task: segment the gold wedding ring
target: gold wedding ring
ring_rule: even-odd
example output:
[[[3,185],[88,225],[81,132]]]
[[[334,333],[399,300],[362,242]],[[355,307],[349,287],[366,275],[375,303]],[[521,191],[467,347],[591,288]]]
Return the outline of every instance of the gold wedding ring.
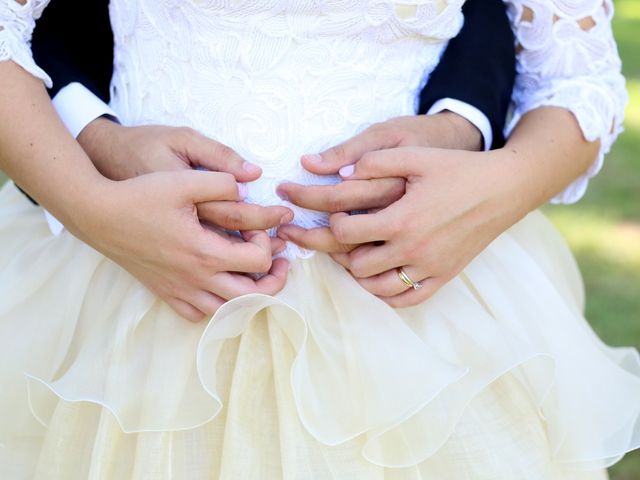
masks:
[[[415,290],[421,289],[423,287],[422,283],[413,281],[406,273],[402,268],[398,268],[397,272],[400,279],[405,285],[414,289]]]

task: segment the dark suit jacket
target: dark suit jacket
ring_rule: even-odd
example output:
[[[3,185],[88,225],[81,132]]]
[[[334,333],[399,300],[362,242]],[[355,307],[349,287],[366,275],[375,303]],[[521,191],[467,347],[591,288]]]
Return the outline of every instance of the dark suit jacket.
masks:
[[[515,77],[515,54],[514,39],[502,0],[469,0],[464,4],[465,23],[459,35],[450,41],[439,64],[420,95],[420,113],[424,113],[438,100],[444,98],[458,99],[476,107],[487,116],[493,131],[493,149],[504,145],[503,130]],[[113,38],[108,13],[108,0],[54,0],[45,10],[34,31],[32,46],[35,61],[51,76],[54,85],[50,92],[53,97],[60,89],[72,82],[80,82],[105,101],[109,100],[109,87],[113,65]]]
[[[421,94],[420,112],[424,113],[439,99],[448,97],[460,100],[476,107],[486,115],[492,126],[494,142],[493,149],[504,144],[503,129],[515,77],[515,62],[514,39],[502,0],[468,0],[464,6],[465,24],[459,35],[450,42],[440,62]],[[113,56],[113,39],[108,14],[108,0],[55,0],[47,7],[34,32],[32,46],[35,60],[52,78],[54,84],[51,95],[71,82],[81,82],[106,102],[109,97],[109,84],[112,72]]]

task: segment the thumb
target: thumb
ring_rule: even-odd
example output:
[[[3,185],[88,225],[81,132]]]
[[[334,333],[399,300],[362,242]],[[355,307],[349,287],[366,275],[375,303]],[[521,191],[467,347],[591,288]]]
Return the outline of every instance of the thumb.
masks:
[[[177,136],[173,146],[175,153],[185,156],[193,166],[216,172],[224,172],[232,175],[240,182],[248,182],[253,181],[259,178],[262,172],[260,167],[245,160],[231,148],[216,141],[192,129],[184,129],[184,134]]]
[[[416,148],[401,147],[365,153],[360,160],[354,165],[348,165],[342,168],[338,171],[343,180],[357,180],[376,179],[394,177],[408,178],[418,173],[418,165],[422,161]]]
[[[195,204],[213,201],[237,201],[242,200],[246,197],[247,191],[247,186],[237,183],[235,177],[231,174],[227,173],[190,170],[184,170],[186,171],[172,172],[176,183],[173,184],[179,189],[185,199]]]
[[[366,153],[374,151],[396,147],[400,141],[393,130],[386,128],[383,124],[370,127],[361,133],[340,144],[333,147],[319,154],[313,154],[302,156],[302,164],[305,169],[313,173],[321,175],[330,175],[337,174],[341,167],[354,164],[359,161]]]

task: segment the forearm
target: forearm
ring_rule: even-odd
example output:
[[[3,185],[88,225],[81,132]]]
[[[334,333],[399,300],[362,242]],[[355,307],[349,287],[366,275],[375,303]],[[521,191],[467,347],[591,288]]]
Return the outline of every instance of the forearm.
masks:
[[[574,116],[568,111],[561,108],[546,107],[536,109],[523,116],[503,148],[495,153],[499,161],[499,169],[504,180],[509,183],[510,194],[515,206],[523,215],[545,204],[585,172],[594,161],[599,151],[599,142],[589,142],[584,139],[582,132]]]
[[[73,231],[81,213],[77,207],[85,206],[96,193],[96,186],[107,181],[97,171],[78,143],[72,138],[55,112],[43,83],[12,62],[0,62],[0,90],[4,93],[0,108],[0,118],[6,119],[0,125],[0,168]]]

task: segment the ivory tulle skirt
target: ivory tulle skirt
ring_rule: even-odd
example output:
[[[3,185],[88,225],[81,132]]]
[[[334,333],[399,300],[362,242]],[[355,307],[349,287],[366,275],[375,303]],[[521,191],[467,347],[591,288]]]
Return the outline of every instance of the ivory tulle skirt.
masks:
[[[421,306],[396,311],[363,290],[342,268],[322,254],[294,262],[285,289],[275,297],[251,294],[228,302],[210,321],[194,324],[181,319],[122,269],[69,234],[51,236],[40,209],[31,205],[10,183],[0,192],[0,479],[333,479],[542,480],[607,478],[603,469],[640,443],[640,363],[636,350],[607,347],[596,337],[582,317],[583,295],[581,280],[573,258],[558,234],[539,212],[532,214],[498,238],[457,277]]]

